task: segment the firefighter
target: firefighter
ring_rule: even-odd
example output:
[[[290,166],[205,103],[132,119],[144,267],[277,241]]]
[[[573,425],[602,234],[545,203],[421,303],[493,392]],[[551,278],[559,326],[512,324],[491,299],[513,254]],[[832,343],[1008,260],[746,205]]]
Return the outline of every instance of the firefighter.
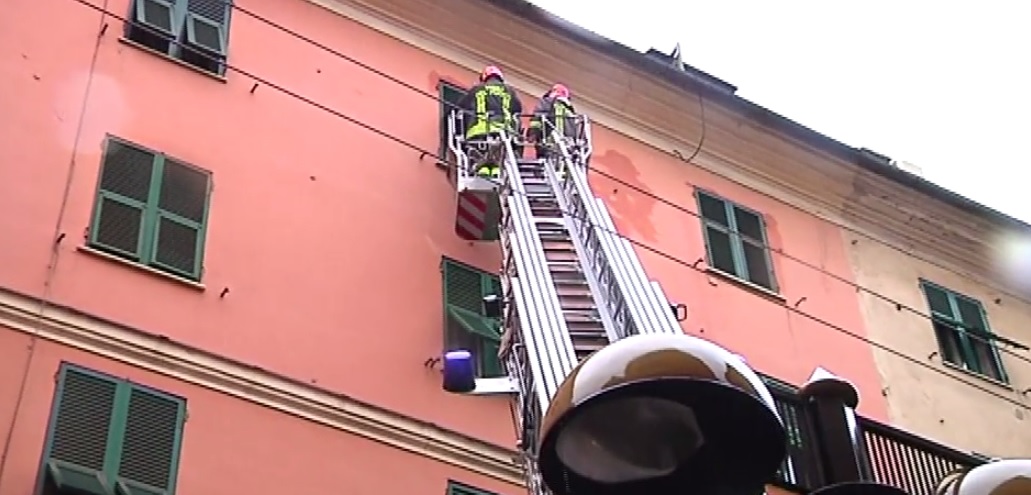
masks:
[[[520,137],[519,116],[522,111],[522,104],[516,92],[506,85],[501,70],[495,66],[488,66],[480,73],[480,83],[469,90],[458,103],[459,108],[463,110],[465,115],[465,134],[466,150],[476,155],[471,162],[476,175],[496,178],[500,176],[500,164],[503,160],[504,149],[495,141],[501,131],[506,131],[512,138]]]
[[[564,84],[555,84],[539,101],[534,111],[528,132],[528,139],[535,143],[538,158],[547,158],[552,141],[552,132],[557,131],[559,135],[568,138],[571,142],[575,142],[579,134],[575,110],[571,103],[571,95],[569,90]]]

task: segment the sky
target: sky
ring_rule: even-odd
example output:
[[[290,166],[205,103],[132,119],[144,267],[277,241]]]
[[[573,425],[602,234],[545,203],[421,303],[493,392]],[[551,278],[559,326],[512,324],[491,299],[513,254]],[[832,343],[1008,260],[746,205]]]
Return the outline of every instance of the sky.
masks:
[[[1003,213],[1031,223],[1031,82],[1031,2],[1016,0],[959,1],[897,0],[836,1],[822,0],[638,0],[634,2],[571,0],[530,0],[542,8],[594,32],[641,51],[654,47],[667,54],[680,42],[684,62],[738,87],[738,95],[849,145],[868,149],[922,167],[924,178]]]

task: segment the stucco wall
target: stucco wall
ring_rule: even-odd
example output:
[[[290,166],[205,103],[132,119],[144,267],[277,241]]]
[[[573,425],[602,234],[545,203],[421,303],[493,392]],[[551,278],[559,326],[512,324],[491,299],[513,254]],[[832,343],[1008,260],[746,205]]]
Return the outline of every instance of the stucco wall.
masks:
[[[1002,361],[1011,383],[1004,386],[943,364],[931,323],[927,318],[927,303],[919,284],[921,278],[981,301],[986,311],[989,324],[994,332],[1025,344],[1031,343],[1031,332],[1026,324],[1031,320],[1031,305],[951,271],[917,259],[904,252],[859,236],[845,235],[858,284],[904,306],[901,310],[895,304],[866,292],[860,293],[866,327],[873,340],[917,360],[917,364],[884,350],[874,350],[874,356],[884,383],[882,392],[887,401],[890,420],[895,425],[962,450],[973,451],[992,456],[1027,456],[1031,453],[1031,401],[1025,393],[1031,385],[1031,366],[1028,352],[1000,347]],[[917,309],[922,314],[916,314],[905,307]]]
[[[188,417],[184,430],[177,485],[177,493],[326,493],[343,490],[352,493],[377,493],[403,495],[444,495],[449,479],[504,495],[524,494],[526,489],[511,485],[376,442],[169,378],[43,341],[38,342],[31,365],[26,369],[24,357],[29,338],[27,334],[0,327],[0,419],[5,435],[11,418],[10,410],[23,376],[27,376],[26,394],[22,402],[0,482],[0,495],[19,495],[33,492],[40,466],[43,445],[55,387],[55,376],[62,361],[121,377],[185,398],[187,402]]]
[[[422,364],[442,351],[440,257],[448,256],[491,271],[499,265],[497,244],[466,243],[454,236],[455,192],[431,159],[267,86],[230,71],[225,83],[119,41],[123,22],[69,0],[14,0],[5,6],[19,14],[0,17],[0,154],[0,210],[12,213],[0,215],[0,286],[41,297],[55,231],[63,233],[47,294],[50,301],[390,408],[508,447],[514,438],[507,398],[470,398],[445,394],[438,373]],[[109,133],[165,153],[214,173],[202,290],[81,251],[95,193],[103,139]],[[437,150],[439,103],[237,12],[231,20],[228,62],[428,150]],[[434,94],[440,76],[468,82],[474,75],[304,1],[248,0],[239,5],[284,23]],[[111,0],[104,7],[124,17],[129,0]]]
[[[595,192],[606,201],[618,230],[632,240],[649,276],[660,282],[671,301],[688,305],[688,316],[682,325],[685,332],[714,341],[745,357],[750,365],[763,372],[796,384],[803,384],[818,365],[853,381],[862,393],[861,413],[877,419],[886,419],[884,400],[877,392],[881,385],[867,343],[828,326],[827,322],[863,336],[865,331],[851,281],[853,273],[837,227],[768,195],[764,195],[636,142],[617,139],[611,131],[596,127],[594,155],[589,176]],[[695,197],[696,187],[711,192],[762,214],[766,226],[779,293],[775,295],[706,271],[706,250]]]

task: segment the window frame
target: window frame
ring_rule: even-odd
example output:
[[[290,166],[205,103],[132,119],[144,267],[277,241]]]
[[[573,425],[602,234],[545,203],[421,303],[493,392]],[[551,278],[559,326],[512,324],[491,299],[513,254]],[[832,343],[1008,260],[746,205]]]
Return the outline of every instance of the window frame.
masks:
[[[171,41],[167,49],[163,50],[150,47],[131,36],[133,24],[139,23],[145,29],[154,29],[145,23],[138,22],[143,0],[130,0],[129,10],[125,27],[123,38],[133,43],[142,44],[154,52],[180,62],[200,71],[221,78],[225,77],[229,55],[230,35],[234,0],[218,0],[224,8],[224,22],[219,23],[201,14],[189,12],[189,0],[155,0],[172,6],[172,33],[161,33],[170,37]],[[220,52],[214,52],[193,42],[191,16],[204,23],[219,26],[222,48]],[[195,53],[200,57],[210,57],[217,66],[217,70],[209,70],[209,68],[190,61],[187,54],[191,52]]]
[[[105,447],[104,466],[102,473],[112,492],[119,493],[117,486],[120,482],[131,486],[143,484],[134,480],[120,479],[119,471],[124,453],[125,429],[129,416],[129,407],[131,395],[134,390],[167,400],[174,403],[178,406],[172,452],[169,457],[169,472],[168,487],[164,491],[165,495],[174,495],[178,479],[180,460],[187,416],[186,399],[161,390],[102,372],[77,365],[63,360],[58,367],[55,383],[37,475],[35,494],[42,494],[47,477],[48,463],[51,456],[55,438],[58,415],[64,398],[67,373],[73,372],[112,384],[115,388],[109,423],[109,430]]]
[[[440,266],[442,287],[443,335],[444,340],[443,345],[445,352],[451,347],[453,326],[452,319],[449,315],[448,278],[448,266],[468,270],[480,276],[480,289],[481,297],[491,294],[491,282],[495,281],[500,288],[500,277],[480,269],[445,256],[441,260]],[[487,353],[483,352],[487,346],[486,337],[463,328],[459,330],[470,334],[469,338],[475,343],[477,349],[467,349],[475,354],[476,362],[476,379],[484,379],[502,378],[509,376],[502,360],[495,354],[489,357]],[[482,306],[478,312],[477,316],[486,320],[495,320],[498,333],[503,334],[500,318],[490,318],[485,315]],[[487,365],[493,365],[498,371],[497,375],[488,374],[484,371],[492,367]]]
[[[452,106],[448,103],[457,105],[458,101],[468,92],[468,88],[464,88],[453,83],[440,79],[437,84],[439,104],[440,127],[439,130],[439,149],[438,156],[443,159],[448,159],[450,152],[448,145],[448,119],[450,112]],[[460,96],[453,103],[447,99],[447,95],[449,91]]]
[[[481,489],[468,484],[449,479],[446,490],[446,495],[497,495],[496,493]]]
[[[743,206],[717,194],[697,187],[694,192],[706,250],[706,261],[711,269],[718,270],[743,281],[779,294],[779,286],[771,255],[766,222],[763,214],[753,209]],[[763,257],[770,282],[770,288],[751,280],[744,249],[744,243],[755,245],[755,241],[762,242]],[[712,245],[709,234],[710,227],[728,235],[731,249],[730,253],[734,267],[734,272],[726,272],[715,267],[713,263],[714,258]],[[762,239],[755,239],[741,234],[737,226],[736,210],[752,215],[757,218]],[[726,226],[706,217],[701,207],[703,197],[722,203],[728,221]]]
[[[984,305],[978,300],[922,278],[918,282],[928,308],[928,314],[943,363],[956,367],[990,380],[1008,384],[1009,379],[995,339],[983,338],[990,352],[990,357],[995,363],[982,363],[971,342],[972,338],[968,333],[973,326],[964,320],[957,302],[961,300],[977,308],[980,321],[987,335],[993,335]],[[938,335],[936,325],[943,325],[956,334],[959,363],[950,360],[945,344]],[[931,306],[928,290],[938,291],[946,297],[952,314],[946,315],[935,311]],[[994,364],[999,373],[998,379],[983,370],[985,366]]]
[[[138,22],[147,28],[168,36],[175,37],[177,33],[175,32],[176,25],[177,7],[176,0],[132,0],[130,8],[133,9],[133,22]],[[157,28],[146,21],[143,15],[145,8],[145,2],[150,1],[165,5],[169,10],[169,25],[172,27],[170,32]]]
[[[227,39],[225,26],[199,14],[187,11],[185,16],[184,25],[186,32],[186,42],[194,48],[222,58],[226,57],[225,53],[227,48]],[[220,45],[216,51],[197,43],[195,23],[202,23],[214,28],[218,32]],[[224,60],[219,61],[224,64]],[[227,24],[228,22],[228,13],[227,15]]]
[[[212,193],[214,184],[212,172],[166,154],[113,135],[108,134],[105,138],[98,171],[86,242],[86,246],[112,255],[138,265],[149,267],[174,276],[181,277],[199,283],[203,276],[205,251]],[[102,184],[110,146],[112,142],[152,154],[154,158],[151,164],[151,176],[146,203],[102,189]],[[164,168],[167,159],[205,175],[207,179],[202,220],[198,222],[161,209],[159,205]],[[103,212],[102,204],[104,199],[109,199],[118,203],[141,209],[141,223],[137,253],[131,253],[98,242],[99,223]],[[158,240],[160,235],[160,221],[163,217],[178,224],[196,228],[197,233],[195,265],[193,272],[188,273],[176,268],[165,265],[156,260]]]

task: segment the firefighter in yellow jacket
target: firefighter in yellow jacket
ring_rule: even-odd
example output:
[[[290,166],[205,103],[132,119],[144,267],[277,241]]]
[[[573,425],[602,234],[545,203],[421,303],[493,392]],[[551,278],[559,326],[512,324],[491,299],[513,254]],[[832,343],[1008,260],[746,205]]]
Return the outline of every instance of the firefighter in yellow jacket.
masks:
[[[470,89],[458,103],[459,108],[464,111],[466,151],[477,155],[472,164],[477,175],[496,178],[500,176],[500,164],[503,159],[503,150],[489,144],[490,138],[496,137],[503,131],[513,138],[520,137],[519,116],[522,111],[522,104],[517,94],[504,81],[504,76],[497,66],[488,66],[481,72],[480,83]]]
[[[564,84],[555,84],[539,101],[532,116],[528,135],[529,140],[536,143],[537,158],[547,158],[551,147],[554,146],[552,133],[557,131],[558,135],[568,138],[574,143],[580,133],[576,117],[576,113],[571,102],[571,95],[569,90]]]

